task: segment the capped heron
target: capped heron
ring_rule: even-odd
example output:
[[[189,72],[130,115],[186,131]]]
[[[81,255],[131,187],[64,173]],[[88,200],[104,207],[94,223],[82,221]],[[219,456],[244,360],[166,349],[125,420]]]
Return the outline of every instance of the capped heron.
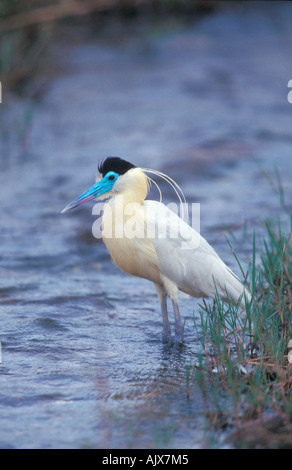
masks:
[[[167,342],[172,340],[167,308],[167,298],[171,298],[175,322],[175,343],[182,344],[183,328],[178,305],[178,292],[182,291],[196,298],[213,298],[218,294],[223,301],[239,302],[241,307],[245,309],[245,299],[250,300],[250,295],[245,287],[204,238],[185,221],[168,208],[160,201],[145,200],[151,182],[157,185],[146,173],[159,175],[171,185],[178,195],[183,193],[175,181],[161,172],[137,167],[131,163],[118,157],[108,157],[98,166],[99,174],[95,184],[64,208],[62,214],[90,200],[101,201],[106,199],[102,219],[102,237],[114,263],[127,273],[152,281],[160,300],[163,322],[162,341]],[[127,234],[125,229],[127,225],[134,228],[130,217],[134,218],[135,230]],[[127,209],[134,204],[134,212]],[[170,236],[174,231],[176,236]]]

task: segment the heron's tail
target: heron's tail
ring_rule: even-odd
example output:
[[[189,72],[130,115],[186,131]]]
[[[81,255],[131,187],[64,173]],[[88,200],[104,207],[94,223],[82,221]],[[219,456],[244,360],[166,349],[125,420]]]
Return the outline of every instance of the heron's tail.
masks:
[[[241,308],[246,309],[246,303],[249,303],[251,300],[251,295],[246,286],[244,286],[235,274],[225,265],[225,269],[228,271],[225,274],[225,279],[224,284],[215,281],[216,287],[216,291],[224,302],[231,302],[235,305],[238,303],[240,298],[240,304]]]

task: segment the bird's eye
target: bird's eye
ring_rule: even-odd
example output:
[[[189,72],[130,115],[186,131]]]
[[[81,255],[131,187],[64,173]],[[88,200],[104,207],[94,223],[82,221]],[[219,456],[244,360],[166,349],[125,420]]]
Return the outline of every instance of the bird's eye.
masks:
[[[112,180],[116,177],[114,175],[110,175],[108,178],[110,180]]]

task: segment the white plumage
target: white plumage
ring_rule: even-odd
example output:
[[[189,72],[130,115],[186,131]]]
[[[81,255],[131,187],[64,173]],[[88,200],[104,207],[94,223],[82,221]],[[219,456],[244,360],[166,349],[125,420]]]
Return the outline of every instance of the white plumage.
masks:
[[[241,307],[245,308],[245,301],[250,299],[249,293],[239,280],[202,236],[161,202],[145,200],[150,182],[144,171],[117,157],[108,157],[99,168],[103,177],[98,179],[97,183],[67,206],[62,213],[90,199],[100,200],[109,197],[105,204],[102,221],[103,227],[103,239],[115,264],[129,274],[147,279],[154,283],[161,305],[163,324],[163,341],[170,341],[171,335],[167,309],[167,297],[172,301],[175,320],[175,340],[179,345],[182,341],[183,329],[178,306],[178,290],[182,291],[194,297],[214,298],[217,292],[223,301],[241,302]],[[178,187],[173,180],[167,179],[177,192]]]
[[[167,235],[172,230],[174,225],[178,225],[177,238],[167,236],[167,244],[164,238],[157,237],[153,241],[158,260],[159,271],[177,285],[178,289],[194,297],[214,297],[217,291],[224,300],[228,300],[226,297],[226,288],[231,301],[232,300],[235,304],[243,293],[243,286],[239,280],[235,275],[220,258],[216,252],[206,240],[191,227],[173,212],[162,204],[155,201],[145,201],[144,206],[146,212],[155,215],[156,210],[160,217],[163,213],[167,222]],[[241,303],[244,307],[244,298]]]

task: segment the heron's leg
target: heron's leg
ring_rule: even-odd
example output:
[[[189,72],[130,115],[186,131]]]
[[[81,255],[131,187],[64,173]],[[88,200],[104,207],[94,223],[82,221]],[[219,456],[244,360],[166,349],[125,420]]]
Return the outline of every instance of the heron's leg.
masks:
[[[162,340],[165,343],[169,342],[171,338],[171,332],[170,325],[168,317],[167,306],[167,296],[164,292],[162,298],[161,303],[161,307],[163,323]]]
[[[178,303],[173,300],[172,301],[174,314],[175,322],[175,343],[180,344],[182,344],[183,340],[183,325],[181,319],[179,310]]]
[[[163,322],[162,341],[165,343],[169,342],[171,338],[171,332],[167,309],[167,295],[163,288],[159,285],[154,283],[155,288],[157,292],[160,302],[161,306],[162,318]]]

